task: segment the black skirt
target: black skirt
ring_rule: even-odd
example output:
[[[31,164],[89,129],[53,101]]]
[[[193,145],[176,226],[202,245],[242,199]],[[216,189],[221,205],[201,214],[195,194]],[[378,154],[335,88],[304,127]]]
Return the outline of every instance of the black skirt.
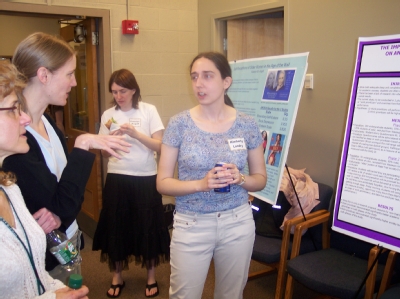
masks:
[[[151,265],[153,260],[156,267],[160,262],[169,261],[169,254],[170,236],[164,220],[164,213],[163,209],[162,198],[156,189],[156,175],[152,176],[134,176],[108,173],[103,192],[103,205],[99,220],[93,240],[93,250],[101,250],[101,262],[108,262],[111,271],[115,271],[115,262],[122,262],[122,269],[128,269],[128,263],[135,259],[136,263],[141,263],[142,267]]]

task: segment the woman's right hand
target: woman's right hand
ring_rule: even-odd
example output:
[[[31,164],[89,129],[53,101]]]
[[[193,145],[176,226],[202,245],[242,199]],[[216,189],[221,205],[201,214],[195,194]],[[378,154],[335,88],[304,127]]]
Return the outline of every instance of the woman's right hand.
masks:
[[[75,141],[75,147],[80,148],[85,150],[94,149],[99,149],[103,151],[107,152],[111,155],[119,159],[122,157],[115,150],[120,150],[124,152],[129,153],[129,148],[131,145],[125,141],[125,136],[98,135],[92,134],[82,134],[77,137]]]
[[[47,234],[53,230],[59,228],[61,224],[61,221],[59,217],[55,214],[50,211],[46,208],[42,208],[36,212],[32,215],[33,217],[41,227],[45,233],[46,234]]]
[[[89,290],[86,286],[82,286],[82,287],[76,290],[71,289],[68,287],[62,288],[55,291],[56,297],[56,299],[88,299],[87,293],[88,295]]]

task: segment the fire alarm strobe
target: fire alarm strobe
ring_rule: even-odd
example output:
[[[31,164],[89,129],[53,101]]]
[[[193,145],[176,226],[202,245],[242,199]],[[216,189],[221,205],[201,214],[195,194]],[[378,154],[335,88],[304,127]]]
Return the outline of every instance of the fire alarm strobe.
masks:
[[[136,20],[123,20],[122,23],[122,33],[125,34],[139,34],[139,28],[138,21]]]

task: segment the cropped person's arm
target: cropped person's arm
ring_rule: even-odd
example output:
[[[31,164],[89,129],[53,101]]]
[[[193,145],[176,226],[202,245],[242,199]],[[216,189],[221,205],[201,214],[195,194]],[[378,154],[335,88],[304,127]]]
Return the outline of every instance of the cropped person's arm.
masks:
[[[134,129],[136,134],[132,135],[126,132],[130,132],[130,130],[126,131],[126,129],[121,129],[126,125],[122,125],[120,129],[110,132],[110,135],[122,136],[123,134],[127,134],[131,137],[136,139],[148,148],[160,154],[161,150],[162,139],[164,130],[160,130],[154,133],[150,136],[148,136]],[[106,158],[110,157],[112,155],[108,152],[103,150],[101,150],[102,156]],[[125,124],[128,125],[129,127],[129,124]]]
[[[164,130],[160,130],[154,133],[150,136],[148,136],[140,132],[133,126],[127,123],[120,126],[120,129],[119,129],[115,131],[122,134],[126,134],[132,138],[136,139],[148,148],[158,153],[159,154],[161,150],[161,146],[163,134]]]
[[[249,175],[245,175],[245,183],[241,185],[241,186],[248,191],[253,192],[261,190],[265,187],[267,180],[266,165],[264,160],[263,149],[262,144],[254,149],[248,151],[248,159]]]
[[[87,134],[82,134],[77,137],[74,145],[74,149],[81,149],[87,151],[91,149],[99,149],[103,152],[108,152],[108,154],[113,156],[117,158],[121,158],[121,155],[117,153],[117,149],[118,150],[126,152],[130,152],[129,151],[130,144],[125,141],[123,136],[112,136],[92,134],[86,133]]]
[[[161,148],[163,133],[164,130],[160,130],[152,134],[151,137],[148,136],[144,134],[139,133],[138,137],[135,138],[139,141],[148,148],[160,154],[161,150]]]

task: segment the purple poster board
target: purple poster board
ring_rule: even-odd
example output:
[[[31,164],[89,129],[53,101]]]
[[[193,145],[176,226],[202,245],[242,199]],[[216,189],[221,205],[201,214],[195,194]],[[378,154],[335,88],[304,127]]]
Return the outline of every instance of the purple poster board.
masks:
[[[352,90],[349,106],[339,174],[337,188],[333,222],[333,229],[356,238],[400,252],[400,35],[369,38],[359,38],[358,48]]]

